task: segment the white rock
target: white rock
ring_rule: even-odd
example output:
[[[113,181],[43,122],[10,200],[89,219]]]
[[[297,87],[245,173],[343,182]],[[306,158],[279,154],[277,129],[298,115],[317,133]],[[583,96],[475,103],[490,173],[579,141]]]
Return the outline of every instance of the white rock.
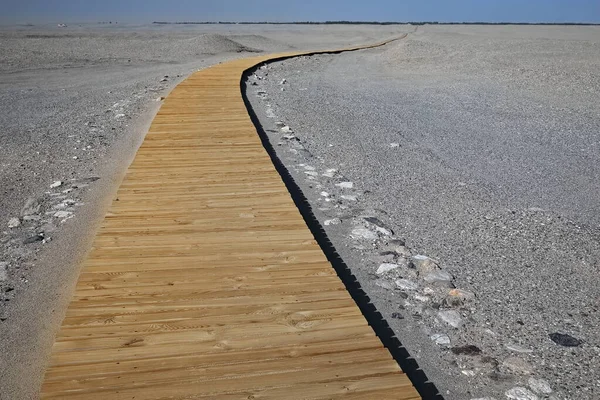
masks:
[[[414,298],[419,301],[420,301],[424,303],[428,302],[430,299],[430,297],[428,296],[417,294],[415,294]]]
[[[285,78],[281,80],[280,83],[282,85],[286,83],[287,81]]]
[[[78,156],[73,156],[72,158],[75,160],[79,159],[78,158]]]
[[[475,376],[475,372],[472,370],[462,370],[461,373],[467,376],[471,376],[469,377]]]
[[[286,125],[280,128],[281,132],[286,133],[291,133],[294,131],[288,126]]]
[[[526,361],[522,359],[515,357],[510,357],[502,362],[502,366],[510,372],[514,374],[521,375],[532,375],[532,368],[530,364]]]
[[[390,146],[392,148],[396,148],[400,147],[400,144],[398,143],[391,143]]]
[[[374,240],[378,239],[378,235],[376,233],[365,228],[356,228],[351,231],[351,237],[357,239]]]
[[[323,173],[323,176],[330,178],[333,178],[337,172],[337,170],[335,169],[327,169],[325,173]]]
[[[337,225],[341,224],[341,220],[338,218],[333,218],[335,219],[326,220],[324,221],[324,225],[327,226],[333,225]]]
[[[275,118],[277,117],[272,108],[267,108],[265,111],[267,119],[268,118]]]
[[[10,229],[19,227],[21,224],[19,218],[14,217],[16,218],[11,218],[8,222],[8,228],[10,228]]]
[[[352,182],[342,182],[334,185],[337,187],[343,189],[352,189],[354,185],[353,184]]]
[[[291,134],[285,134],[287,135],[283,135],[283,138],[287,140],[293,140],[297,138],[295,135]]]
[[[125,114],[121,113],[117,114],[115,116],[116,119],[120,119],[125,117]]]
[[[382,263],[378,268],[376,272],[378,274],[383,274],[398,268],[399,266],[398,264],[390,263]]]
[[[405,279],[399,279],[395,281],[396,286],[401,289],[404,290],[417,290],[418,286],[416,282]]]
[[[71,216],[72,213],[68,211],[58,211],[52,215],[55,217],[58,218],[65,218]]]
[[[455,328],[459,328],[462,326],[463,322],[460,313],[454,310],[443,310],[438,312],[438,315],[440,319],[449,325]]]
[[[8,273],[7,271],[8,263],[4,262],[0,262],[0,281],[4,281],[8,280]]]
[[[539,394],[542,394],[547,395],[552,393],[553,391],[548,381],[541,379],[529,378],[528,383],[529,387],[535,392]]]
[[[339,197],[343,198],[342,199],[350,201],[357,201],[357,196],[351,195],[343,195]]]
[[[426,274],[434,271],[439,270],[439,267],[435,261],[428,257],[424,255],[416,255],[411,257],[411,261],[414,266],[420,274]]]
[[[453,277],[448,272],[440,270],[436,271],[431,272],[424,276],[424,280],[429,283],[449,283],[452,281]]]
[[[302,164],[301,165],[305,170],[314,171],[317,169],[313,166]]]
[[[386,236],[391,236],[394,234],[391,231],[383,227],[377,226],[376,227],[376,231]]]
[[[305,174],[311,176],[317,176],[319,175],[318,172],[314,171],[304,171]]]
[[[539,397],[527,389],[522,387],[515,387],[505,392],[505,394],[508,399],[519,400],[539,400]]]
[[[383,288],[388,290],[392,290],[394,289],[394,285],[388,281],[379,281],[375,283],[377,284],[376,285]]]
[[[55,188],[59,187],[64,183],[61,181],[56,181],[50,185],[50,188]]]
[[[508,350],[519,353],[533,353],[533,350],[531,349],[526,348],[519,345],[513,344],[505,344],[505,346]]]
[[[449,336],[445,334],[434,334],[430,336],[431,340],[438,345],[442,346],[446,346],[450,345],[451,342]]]
[[[327,192],[323,191],[319,194],[324,197],[328,197],[331,195]]]

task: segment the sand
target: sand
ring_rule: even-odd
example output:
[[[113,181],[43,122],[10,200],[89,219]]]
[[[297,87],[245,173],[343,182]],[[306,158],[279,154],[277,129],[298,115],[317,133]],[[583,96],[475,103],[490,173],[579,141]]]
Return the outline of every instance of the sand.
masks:
[[[558,398],[597,399],[600,395],[599,335],[600,221],[600,113],[600,27],[539,27],[423,26],[406,39],[379,49],[329,56],[303,57],[270,64],[267,78],[248,88],[249,99],[279,156],[302,189],[333,244],[413,357],[447,399],[506,398]],[[418,254],[434,259],[427,267]]]
[[[407,29],[403,27],[347,27],[251,26],[224,25],[212,26],[100,25],[88,24],[60,28],[53,26],[16,26],[0,28],[0,125],[0,343],[0,399],[36,399],[54,336],[63,317],[78,275],[80,262],[89,249],[96,228],[101,220],[163,97],[179,82],[196,70],[235,58],[280,51],[342,46],[358,43],[369,43],[394,36]],[[15,217],[21,225],[11,228],[13,224]]]

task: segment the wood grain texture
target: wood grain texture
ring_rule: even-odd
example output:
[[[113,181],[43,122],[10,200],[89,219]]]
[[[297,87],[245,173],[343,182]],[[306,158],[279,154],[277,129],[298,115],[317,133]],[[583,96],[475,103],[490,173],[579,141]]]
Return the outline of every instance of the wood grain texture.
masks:
[[[157,114],[97,234],[55,342],[42,389],[42,399],[390,399],[418,399],[417,392],[370,327],[312,236],[263,146],[242,99],[240,81],[244,71],[269,59],[297,55],[289,53],[231,61],[193,74],[172,91]]]

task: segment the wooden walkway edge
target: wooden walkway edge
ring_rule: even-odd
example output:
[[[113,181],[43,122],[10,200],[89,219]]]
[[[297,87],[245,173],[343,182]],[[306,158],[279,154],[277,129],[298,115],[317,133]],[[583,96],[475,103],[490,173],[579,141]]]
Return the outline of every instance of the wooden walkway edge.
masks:
[[[314,238],[267,153],[246,108],[239,83],[243,73],[259,63],[308,53],[287,53],[236,60],[199,71],[178,85],[166,98],[135,157],[96,236],[52,351],[41,392],[43,399],[417,399],[421,397],[369,325]],[[368,46],[322,52],[334,52],[379,46],[385,43]]]

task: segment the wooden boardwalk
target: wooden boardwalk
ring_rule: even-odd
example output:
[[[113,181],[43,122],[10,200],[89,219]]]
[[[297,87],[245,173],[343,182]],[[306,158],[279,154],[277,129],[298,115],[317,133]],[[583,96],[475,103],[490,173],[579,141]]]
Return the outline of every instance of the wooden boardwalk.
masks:
[[[165,100],[122,183],[85,262],[75,292],[55,342],[42,389],[42,399],[338,399],[419,399],[417,392],[369,326],[311,234],[265,150],[245,107],[240,88],[242,72],[261,62],[293,54],[280,54],[268,57],[257,57],[221,64],[196,73],[176,87]]]

